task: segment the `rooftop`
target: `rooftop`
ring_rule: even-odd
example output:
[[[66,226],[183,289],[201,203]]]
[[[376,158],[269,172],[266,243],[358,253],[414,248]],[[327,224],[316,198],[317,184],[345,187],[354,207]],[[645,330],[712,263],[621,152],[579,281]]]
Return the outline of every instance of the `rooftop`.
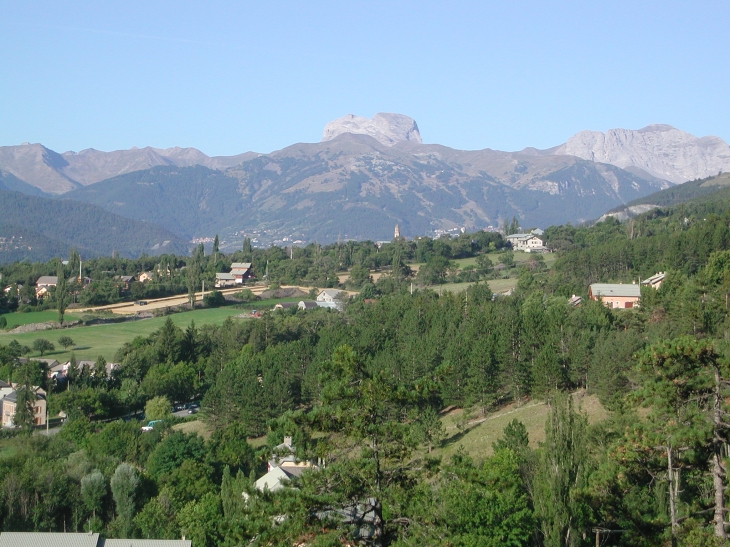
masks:
[[[595,296],[640,297],[641,295],[640,290],[640,286],[635,284],[617,284],[595,283],[590,286],[591,293]]]

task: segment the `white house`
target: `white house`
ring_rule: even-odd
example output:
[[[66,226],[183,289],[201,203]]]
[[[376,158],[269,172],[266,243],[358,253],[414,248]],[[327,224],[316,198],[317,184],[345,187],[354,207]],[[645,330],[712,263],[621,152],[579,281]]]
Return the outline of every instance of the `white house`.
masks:
[[[651,287],[658,290],[665,278],[665,272],[660,272],[640,282],[642,285]]]
[[[526,252],[533,252],[545,250],[542,239],[534,234],[531,233],[527,234],[514,234],[510,235],[505,238],[512,246],[513,250],[518,250]]]
[[[233,286],[238,283],[235,277],[232,273],[216,273],[215,282],[215,288],[223,288]]]
[[[343,291],[336,289],[325,289],[320,292],[316,298],[317,302],[336,302],[347,294]]]
[[[291,437],[285,437],[283,443],[275,447],[274,452],[279,456],[273,456],[268,463],[268,472],[256,481],[254,485],[257,490],[262,491],[266,489],[272,492],[283,488],[283,482],[290,480],[294,477],[299,477],[305,470],[318,468],[310,462],[297,460],[294,454],[294,450]]]

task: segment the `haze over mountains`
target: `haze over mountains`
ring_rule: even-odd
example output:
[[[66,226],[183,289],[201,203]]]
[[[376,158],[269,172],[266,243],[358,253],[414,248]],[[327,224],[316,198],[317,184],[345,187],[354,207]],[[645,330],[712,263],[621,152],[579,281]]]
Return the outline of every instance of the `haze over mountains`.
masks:
[[[381,113],[370,119],[349,115],[326,124],[321,143],[300,143],[269,154],[246,153],[233,156],[209,157],[194,148],[147,148],[105,152],[89,150],[59,154],[38,144],[0,147],[0,172],[12,174],[16,190],[29,192],[31,188],[96,205],[129,218],[156,223],[186,239],[219,235],[230,245],[239,245],[242,234],[254,234],[264,243],[298,240],[328,242],[339,238],[390,239],[396,222],[405,236],[431,233],[435,230],[464,227],[470,230],[499,225],[505,218],[517,217],[524,226],[538,226],[595,219],[609,209],[683,181],[730,171],[730,147],[717,137],[696,137],[668,126],[652,125],[637,131],[579,132],[562,145],[546,150],[526,149],[517,153],[491,150],[462,151],[435,144],[423,144],[417,122],[405,115]]]

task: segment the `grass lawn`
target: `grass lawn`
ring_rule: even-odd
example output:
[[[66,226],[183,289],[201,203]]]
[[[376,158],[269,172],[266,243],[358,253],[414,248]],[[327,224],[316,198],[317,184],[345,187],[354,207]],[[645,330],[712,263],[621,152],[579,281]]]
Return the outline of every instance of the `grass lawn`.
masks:
[[[473,282],[465,282],[463,283],[450,283],[430,286],[429,288],[438,294],[442,294],[448,292],[457,293],[462,292],[475,283]],[[507,279],[488,280],[487,282],[492,292],[497,293],[504,292],[517,286],[517,278],[505,278]]]
[[[32,346],[33,341],[38,338],[45,338],[57,346],[57,350],[43,355],[61,361],[69,358],[73,350],[77,359],[95,360],[99,355],[103,355],[107,361],[112,361],[116,350],[124,344],[138,336],[146,336],[159,329],[166,320],[166,316],[114,324],[87,326],[68,329],[33,332],[21,334],[0,333],[0,344],[6,345],[15,339],[23,345]],[[185,328],[193,319],[198,326],[209,324],[222,324],[227,317],[242,313],[241,308],[229,307],[202,309],[168,315],[177,326]],[[65,351],[57,344],[58,338],[63,335],[70,336],[76,344],[75,348]],[[40,355],[33,353],[29,357],[39,357]],[[30,313],[21,315],[33,315]]]
[[[207,440],[212,436],[213,430],[201,420],[197,419],[172,426],[173,430],[181,431],[185,433],[194,433],[202,437]],[[248,443],[255,449],[262,447],[266,444],[266,435],[260,437],[247,439]]]
[[[194,433],[207,440],[212,436],[213,431],[201,420],[195,420],[177,424],[171,427],[174,430],[181,431],[184,433]]]
[[[455,425],[463,415],[463,410],[458,409],[448,413],[441,419],[446,433],[446,439],[442,447],[434,449],[433,454],[447,459],[462,447],[471,457],[482,458],[492,453],[492,443],[501,438],[505,427],[514,419],[521,421],[527,429],[531,447],[535,448],[545,440],[544,426],[550,408],[540,400],[534,400],[521,405],[512,404],[480,418],[476,418],[467,426],[460,431]],[[579,392],[573,395],[576,409],[586,414],[591,424],[604,420],[608,415],[595,396]]]
[[[54,321],[58,321],[58,312],[55,310],[45,310],[47,311],[21,313],[21,312],[12,313],[1,315],[7,320],[7,328],[11,329],[21,325]],[[67,315],[66,317],[70,322],[76,318]]]
[[[527,253],[520,251],[515,251],[513,254],[515,263],[527,262],[527,261],[536,256],[542,256],[545,263],[548,268],[551,268],[557,259],[557,253],[547,253],[539,255],[531,253]],[[476,257],[472,257],[470,258],[452,260],[459,265],[461,269],[470,265],[476,265]],[[496,252],[486,254],[494,264],[501,263],[503,253]]]
[[[498,293],[507,291],[507,290],[516,288],[518,280],[517,278],[507,278],[505,279],[488,280],[488,284],[490,288],[494,293]]]

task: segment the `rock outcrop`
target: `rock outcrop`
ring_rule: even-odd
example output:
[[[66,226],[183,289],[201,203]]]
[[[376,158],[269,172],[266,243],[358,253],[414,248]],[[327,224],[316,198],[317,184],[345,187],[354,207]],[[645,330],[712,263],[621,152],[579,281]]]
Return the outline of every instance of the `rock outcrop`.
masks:
[[[640,130],[613,129],[603,133],[595,131],[583,131],[574,135],[564,144],[548,151],[554,155],[570,155],[595,162],[608,163],[625,169],[631,167],[638,168],[656,177],[676,183],[717,175],[719,171],[730,172],[730,147],[720,137],[708,136],[699,138],[668,125],[650,125]]]
[[[407,116],[394,113],[377,113],[370,119],[350,114],[329,122],[324,129],[322,143],[331,140],[341,134],[347,133],[368,135],[374,138],[386,146],[392,146],[401,141],[409,141],[422,144],[421,136],[416,121]]]

